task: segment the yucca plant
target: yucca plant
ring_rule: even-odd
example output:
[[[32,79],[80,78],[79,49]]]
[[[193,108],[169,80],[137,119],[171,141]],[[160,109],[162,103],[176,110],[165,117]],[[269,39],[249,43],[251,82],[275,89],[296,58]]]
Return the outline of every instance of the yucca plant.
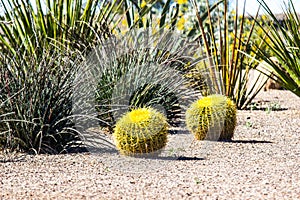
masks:
[[[89,0],[85,1],[81,0],[61,0],[49,1],[35,0],[36,7],[33,7],[32,1],[24,0],[21,1],[17,0],[7,1],[1,0],[3,7],[4,13],[0,23],[0,38],[2,51],[7,52],[12,52],[14,56],[17,52],[27,51],[34,55],[39,45],[49,46],[54,44],[58,49],[65,49],[69,48],[82,50],[96,42],[100,34],[100,38],[109,36],[116,22],[115,18],[117,14],[112,8],[121,6],[122,1],[111,1]]]
[[[250,69],[255,67],[255,59],[250,59],[245,55],[251,52],[251,40],[255,25],[254,20],[251,24],[249,28],[248,26],[249,31],[245,32],[245,25],[244,23],[246,19],[245,12],[245,6],[246,0],[244,3],[244,8],[241,16],[238,15],[238,1],[236,1],[236,8],[235,12],[229,11],[229,1],[225,0],[212,12],[209,8],[209,3],[207,0],[208,18],[205,22],[202,20],[198,13],[197,2],[193,1],[197,14],[198,23],[201,35],[201,43],[204,47],[199,49],[205,52],[210,61],[208,68],[210,75],[211,90],[210,93],[217,93],[226,95],[235,101],[238,109],[245,109],[251,102],[260,90],[262,88],[254,88],[255,84],[249,88],[248,81]]]
[[[280,64],[274,62],[274,59],[270,58],[263,48],[258,48],[257,56],[267,62],[270,66],[270,68],[264,69],[270,71],[276,79],[280,82],[281,86],[289,90],[298,96],[300,96],[300,50],[299,52],[300,44],[299,28],[300,20],[299,14],[296,10],[292,1],[288,1],[288,5],[286,7],[283,11],[283,19],[279,19],[272,11],[266,3],[266,2],[262,0],[260,3],[270,18],[267,24],[266,22],[264,27],[258,23],[264,31],[267,39],[268,37],[268,42],[264,42],[265,45],[267,45],[272,53],[278,60]]]
[[[1,143],[5,148],[12,149],[16,149],[27,152],[42,153],[59,153],[67,151],[75,142],[79,140],[79,134],[74,128],[74,124],[70,117],[72,114],[72,99],[73,77],[75,77],[76,71],[71,61],[74,56],[70,53],[62,54],[52,50],[43,48],[35,50],[42,53],[37,59],[26,52],[18,55],[8,57],[1,54],[0,83],[1,92],[0,97],[1,108],[0,109],[0,139]]]

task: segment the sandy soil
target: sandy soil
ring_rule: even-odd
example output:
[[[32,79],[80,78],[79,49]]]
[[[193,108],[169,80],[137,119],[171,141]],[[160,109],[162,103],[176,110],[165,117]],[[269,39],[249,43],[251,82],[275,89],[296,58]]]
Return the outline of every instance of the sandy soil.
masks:
[[[233,142],[201,142],[185,141],[177,138],[184,150],[182,154],[190,159],[163,159],[146,159],[146,161],[136,158],[125,160],[112,154],[108,155],[97,153],[86,153],[62,155],[19,155],[10,159],[2,156],[0,166],[0,199],[156,199],[300,199],[300,98],[287,91],[272,90],[274,91],[263,92],[255,99],[256,105],[250,110],[238,112],[238,124]]]

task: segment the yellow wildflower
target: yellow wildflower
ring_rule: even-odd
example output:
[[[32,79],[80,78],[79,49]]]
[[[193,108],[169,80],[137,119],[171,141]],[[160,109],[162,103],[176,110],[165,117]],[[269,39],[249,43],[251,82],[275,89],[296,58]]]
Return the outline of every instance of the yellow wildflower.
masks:
[[[179,20],[177,24],[177,29],[180,30],[184,30],[185,21],[186,21],[184,17],[182,16]]]
[[[141,4],[141,8],[145,7],[147,4],[148,3],[144,0],[143,0]]]
[[[142,17],[142,21],[144,25],[145,23],[146,25],[147,19],[146,17]]]
[[[117,29],[113,29],[112,33],[115,35],[119,33],[115,30]]]
[[[126,18],[125,18],[121,20],[121,24],[124,26],[127,26],[127,22]]]
[[[187,0],[176,0],[176,1],[179,5],[181,4],[185,4],[189,1]]]

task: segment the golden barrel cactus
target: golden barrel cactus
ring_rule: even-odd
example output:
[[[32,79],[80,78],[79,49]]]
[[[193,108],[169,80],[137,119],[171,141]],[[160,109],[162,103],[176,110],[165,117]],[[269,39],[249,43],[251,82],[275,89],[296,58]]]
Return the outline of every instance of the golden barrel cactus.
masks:
[[[188,130],[193,134],[197,140],[211,139],[218,140],[231,140],[233,136],[236,125],[236,106],[234,102],[227,97],[222,95],[214,94],[202,98],[193,103],[188,109],[186,113],[186,122]]]
[[[139,108],[131,111],[122,116],[117,122],[114,130],[113,137],[117,148],[121,154],[126,155],[136,155],[144,153],[151,153],[157,151],[161,149],[166,145],[167,141],[168,129],[168,125],[166,117],[162,114],[154,109],[150,108]]]

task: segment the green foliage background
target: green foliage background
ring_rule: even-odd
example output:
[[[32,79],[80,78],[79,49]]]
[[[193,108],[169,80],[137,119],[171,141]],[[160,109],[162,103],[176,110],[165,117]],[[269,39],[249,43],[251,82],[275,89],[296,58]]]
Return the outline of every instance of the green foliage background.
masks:
[[[211,1],[205,0],[182,0],[174,2],[170,0],[151,0],[147,1],[139,0],[114,0],[110,1],[92,0],[61,0],[49,1],[35,0],[36,8],[32,6],[29,0],[14,0],[8,1],[0,0],[4,12],[0,20],[0,133],[0,143],[2,147],[40,153],[55,153],[66,152],[74,141],[80,142],[80,133],[74,127],[71,121],[72,116],[71,107],[73,76],[78,69],[75,63],[84,59],[89,52],[108,38],[115,36],[121,37],[129,31],[138,28],[150,28],[155,32],[173,30],[199,44],[199,53],[195,54],[195,58],[201,60],[195,67],[189,68],[189,62],[183,62],[180,71],[183,77],[189,80],[189,84],[205,95],[218,93],[226,95],[234,101],[239,109],[246,109],[259,91],[253,91],[254,87],[249,88],[248,81],[248,74],[261,60],[265,60],[270,65],[283,86],[300,97],[299,48],[300,44],[299,31],[299,17],[291,1],[283,12],[285,19],[283,24],[276,17],[265,2],[261,1],[263,9],[267,11],[267,16],[257,16],[252,18],[244,15],[238,16],[237,12],[232,10],[228,0]],[[138,92],[148,95],[137,95],[132,105],[146,105],[151,95],[160,91],[161,98],[170,98],[170,92],[155,86],[142,86]],[[279,66],[271,60],[270,56],[276,56],[282,65]],[[107,80],[115,79],[113,73]],[[120,60],[121,64],[126,64],[126,60]],[[44,1],[47,9],[42,9]],[[241,1],[233,1],[237,5]]]

